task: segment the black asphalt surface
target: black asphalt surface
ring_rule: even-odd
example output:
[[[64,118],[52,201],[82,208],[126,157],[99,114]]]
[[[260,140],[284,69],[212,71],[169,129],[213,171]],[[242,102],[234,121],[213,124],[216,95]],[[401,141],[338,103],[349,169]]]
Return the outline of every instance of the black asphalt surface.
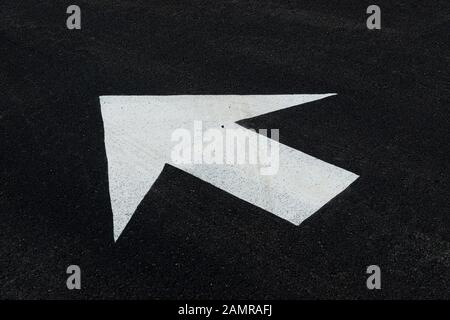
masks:
[[[450,102],[449,49],[450,5],[448,1],[377,1],[382,13],[382,29],[370,31],[366,28],[366,9],[373,1],[234,1],[88,1],[76,0],[82,11],[82,30],[66,30],[67,1],[21,1],[3,0],[0,4],[0,126],[1,169],[0,190],[0,297],[10,299],[182,299],[397,299],[450,298],[449,111]],[[280,128],[280,142],[360,175],[358,181],[297,227],[168,165],[131,220],[118,242],[114,243],[99,95],[334,93],[338,96],[243,121],[241,125],[254,128]],[[73,263],[82,268],[82,291],[66,289],[66,268]],[[382,272],[382,290],[366,290],[366,266],[378,264]]]

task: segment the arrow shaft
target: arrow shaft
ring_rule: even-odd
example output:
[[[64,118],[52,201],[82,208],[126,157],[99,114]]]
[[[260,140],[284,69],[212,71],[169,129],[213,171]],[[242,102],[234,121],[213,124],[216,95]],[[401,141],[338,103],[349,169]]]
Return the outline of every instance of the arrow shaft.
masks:
[[[315,158],[250,130],[239,131],[240,126],[234,124],[231,128],[245,135],[242,139],[250,139],[255,138],[259,141],[258,146],[269,145],[279,151],[277,169],[273,174],[263,175],[260,171],[270,163],[264,163],[250,164],[248,161],[240,164],[171,164],[188,173],[220,189],[274,214],[297,225],[349,186],[358,176],[350,172]],[[249,159],[248,152],[245,159]]]

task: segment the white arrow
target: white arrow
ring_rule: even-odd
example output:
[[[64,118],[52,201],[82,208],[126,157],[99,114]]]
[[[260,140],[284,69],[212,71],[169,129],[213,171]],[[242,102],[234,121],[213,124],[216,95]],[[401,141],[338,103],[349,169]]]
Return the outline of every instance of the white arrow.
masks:
[[[242,165],[198,164],[185,165],[174,163],[171,159],[171,135],[177,128],[190,128],[195,121],[201,121],[211,128],[242,128],[233,122],[328,97],[333,94],[320,94],[316,95],[187,95],[165,96],[101,96],[100,100],[105,134],[105,143],[108,165],[109,188],[114,222],[114,237],[116,241],[138,206],[161,172],[167,162],[227,192],[293,223],[298,225],[350,185],[359,176],[272,140],[279,148],[279,171],[273,175],[260,175],[258,166],[247,164]],[[258,134],[259,138],[268,139]]]

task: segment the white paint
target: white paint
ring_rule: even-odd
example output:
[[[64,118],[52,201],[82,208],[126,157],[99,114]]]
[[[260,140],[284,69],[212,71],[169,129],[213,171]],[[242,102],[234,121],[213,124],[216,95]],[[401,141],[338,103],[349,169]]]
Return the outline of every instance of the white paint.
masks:
[[[270,129],[270,139],[267,138],[269,130],[265,129],[259,129],[256,135],[256,131],[243,128],[232,123],[223,128],[211,128],[209,123],[205,129],[202,121],[194,121],[193,127],[191,131],[185,128],[180,128],[173,131],[171,139],[175,144],[172,149],[171,156],[171,163],[180,165],[191,164],[206,164],[237,165],[248,164],[260,166],[259,173],[263,175],[272,175],[278,173],[279,163],[279,129]]]
[[[114,220],[114,237],[116,241],[138,206],[161,172],[165,163],[169,163],[225,191],[297,225],[315,212],[350,185],[358,176],[350,172],[315,158],[285,145],[279,144],[280,153],[279,158],[280,166],[276,175],[260,175],[258,165],[207,165],[203,164],[183,165],[171,163],[171,133],[176,129],[185,127],[190,128],[193,122],[199,120],[211,128],[232,128],[241,127],[233,122],[328,97],[333,94],[321,94],[319,95],[217,95],[139,96],[101,96],[100,101],[105,133],[105,144],[108,162],[109,188]]]

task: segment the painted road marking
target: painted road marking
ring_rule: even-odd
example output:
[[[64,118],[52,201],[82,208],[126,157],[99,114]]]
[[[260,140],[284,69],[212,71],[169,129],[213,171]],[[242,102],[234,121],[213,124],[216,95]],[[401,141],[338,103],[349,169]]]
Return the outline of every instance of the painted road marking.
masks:
[[[279,149],[279,171],[274,175],[261,175],[254,165],[175,164],[171,159],[171,134],[175,129],[192,127],[192,122],[200,120],[212,128],[244,128],[234,123],[236,121],[329,97],[334,94],[309,94],[305,95],[185,95],[163,96],[101,96],[100,101],[105,133],[105,145],[108,163],[109,188],[114,222],[114,238],[117,240],[142,200],[160,174],[165,164],[168,163],[197,177],[227,192],[293,223],[298,225],[345,189],[359,177],[355,174],[277,142]]]

